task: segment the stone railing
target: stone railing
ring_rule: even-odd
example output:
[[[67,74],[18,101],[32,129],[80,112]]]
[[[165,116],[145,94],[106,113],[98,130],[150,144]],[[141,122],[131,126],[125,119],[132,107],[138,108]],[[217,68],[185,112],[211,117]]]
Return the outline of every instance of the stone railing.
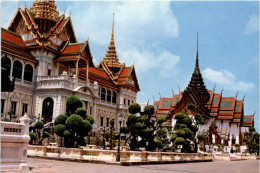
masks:
[[[250,154],[233,153],[222,154],[220,153],[214,153],[213,156],[214,154],[214,159],[217,160],[228,160],[226,161],[235,160],[254,160],[259,159],[259,156],[258,155]]]
[[[63,88],[71,90],[73,90],[79,86],[86,86],[92,88],[95,86],[91,83],[87,81],[83,81],[76,78],[73,78],[66,75],[60,75],[58,76],[37,76],[36,79],[35,86],[37,89],[52,88]]]
[[[30,139],[29,135],[29,126],[30,118],[25,114],[20,120],[21,123],[3,122],[1,120],[1,169],[2,171],[23,170],[28,170],[29,168],[27,164],[27,151],[28,143]]]
[[[64,148],[60,147],[40,146],[36,146],[30,145],[28,148],[28,155],[32,157],[46,157],[58,159],[60,158],[87,160],[94,161],[115,162],[116,160],[117,150],[103,150],[97,149],[77,148]],[[162,152],[151,152],[129,151],[120,151],[120,159],[122,163],[125,162],[176,162],[181,161],[179,162],[204,161],[212,161],[213,159],[212,155],[210,154],[187,153]]]

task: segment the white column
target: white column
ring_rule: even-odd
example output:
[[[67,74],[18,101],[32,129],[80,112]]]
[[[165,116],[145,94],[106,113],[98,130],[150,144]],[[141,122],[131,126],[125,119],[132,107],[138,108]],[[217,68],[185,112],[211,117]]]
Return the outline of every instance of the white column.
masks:
[[[230,146],[231,148],[232,142],[232,137],[230,133],[230,138],[228,142],[228,146]]]
[[[235,143],[238,144],[239,144],[239,136],[236,136],[235,139],[236,139]]]
[[[215,134],[212,134],[212,143],[215,144]]]
[[[224,139],[222,138],[221,140],[221,144],[224,144]]]

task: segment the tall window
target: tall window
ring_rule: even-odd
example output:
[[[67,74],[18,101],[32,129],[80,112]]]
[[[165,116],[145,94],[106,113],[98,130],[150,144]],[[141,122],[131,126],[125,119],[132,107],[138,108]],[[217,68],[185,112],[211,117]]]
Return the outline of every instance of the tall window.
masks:
[[[98,96],[102,96],[100,95],[101,93],[101,89],[102,88],[98,87]]]
[[[4,99],[1,99],[1,113],[4,113],[4,109],[5,101]]]
[[[111,102],[111,90],[108,90],[107,93],[107,101],[110,102]]]
[[[128,105],[130,105],[130,100],[128,100]]]
[[[103,126],[103,117],[100,117],[100,126]]]
[[[105,102],[106,96],[106,90],[107,89],[103,88],[101,90],[101,100],[104,100]]]
[[[27,64],[25,67],[24,74],[24,80],[26,80],[32,82],[33,74],[33,67],[31,65]]]
[[[26,113],[27,113],[28,104],[23,103],[22,116]]]
[[[11,62],[11,60],[9,58],[5,57],[3,57],[1,62],[2,64],[2,66],[6,71],[7,76],[10,76]]]
[[[48,69],[48,76],[52,75],[51,74],[51,69]]]
[[[21,62],[16,60],[13,65],[13,71],[12,76],[16,78],[21,79],[22,75],[22,63]]]
[[[92,115],[92,106],[90,106],[90,115]]]
[[[124,99],[124,105],[126,105],[126,99]]]
[[[14,116],[16,114],[16,110],[17,102],[13,101],[11,103],[11,108],[13,111]]]
[[[106,118],[106,126],[109,127],[109,118]]]
[[[116,103],[117,97],[117,96],[116,92],[113,92],[112,101],[112,103]]]

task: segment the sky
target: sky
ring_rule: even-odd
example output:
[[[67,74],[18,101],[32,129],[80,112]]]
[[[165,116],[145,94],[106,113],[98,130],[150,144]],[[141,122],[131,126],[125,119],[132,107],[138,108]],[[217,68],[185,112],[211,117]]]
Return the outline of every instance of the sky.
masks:
[[[199,36],[199,44],[198,48],[199,56],[199,66],[207,89],[212,90],[215,86],[215,92],[219,94],[223,88],[223,97],[234,97],[238,93],[238,101],[244,98],[244,115],[251,115],[255,113],[255,127],[259,132],[259,2],[255,1],[233,1],[229,2],[221,1],[190,1],[186,2],[176,1],[55,1],[60,14],[65,13],[66,16],[71,16],[74,29],[78,42],[89,40],[90,48],[96,66],[104,57],[110,41],[112,26],[113,13],[115,13],[115,43],[118,56],[121,63],[125,62],[129,66],[134,64],[139,84],[141,90],[137,96],[137,102],[141,103],[148,102],[152,104],[154,100],[159,100],[160,97],[172,97],[172,91],[177,94],[181,90],[185,89],[189,82],[194,69],[197,47],[197,32]],[[18,1],[3,1],[1,4],[1,27],[7,28],[18,7]],[[25,2],[20,1],[20,7],[25,8]],[[26,3],[27,8],[32,6],[32,1]]]

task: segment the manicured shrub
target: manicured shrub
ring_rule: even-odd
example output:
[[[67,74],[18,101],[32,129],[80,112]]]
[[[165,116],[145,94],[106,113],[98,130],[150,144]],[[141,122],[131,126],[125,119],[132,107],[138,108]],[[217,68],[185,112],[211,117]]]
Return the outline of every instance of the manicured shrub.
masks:
[[[141,111],[141,106],[137,103],[131,103],[128,108],[129,113],[134,114],[135,114]]]
[[[63,136],[63,134],[66,128],[66,126],[62,124],[57,124],[59,125],[55,125],[54,130],[55,134],[59,136]]]
[[[82,103],[80,99],[76,96],[73,95],[69,97],[66,99],[66,104],[67,108],[66,106],[67,111],[66,112],[70,114],[76,113],[75,112],[78,108],[82,107]]]
[[[71,129],[75,131],[75,132],[79,132],[81,125],[82,127],[82,122],[83,120],[80,115],[74,114],[72,114],[66,121],[66,127],[69,129]]]
[[[92,115],[87,115],[86,120],[88,120],[93,126],[94,120],[94,119]]]
[[[177,137],[176,133],[175,135],[174,133],[173,136],[172,134],[170,138],[171,142],[174,142]]]
[[[253,127],[249,127],[249,131],[252,132],[256,131],[255,130],[255,128]]]
[[[112,120],[110,120],[110,126],[113,127],[114,127],[115,122],[112,118]]]
[[[161,125],[161,124],[165,122],[166,120],[163,116],[159,116],[156,120],[157,123]]]
[[[197,138],[199,141],[203,141],[203,140],[207,139],[207,136],[203,134],[199,134],[198,133]]]
[[[62,114],[61,114],[57,116],[54,122],[54,125],[61,124],[65,125],[66,121],[68,117],[66,114],[66,113]]]
[[[127,121],[126,122],[127,126],[131,126],[134,125],[137,121],[137,116],[134,114],[130,114],[128,117]]]
[[[47,138],[51,136],[50,135],[47,131],[43,131],[43,138]]]
[[[177,145],[181,145],[185,144],[185,141],[183,137],[177,137],[174,142],[176,146]]]
[[[92,127],[91,123],[87,120],[83,120],[82,123],[81,128],[80,126],[80,131],[76,132],[81,136],[87,136],[89,131],[93,128]]]
[[[84,107],[80,107],[79,109],[78,107],[75,113],[76,114],[80,115],[84,120],[87,116],[86,113],[87,115],[87,111]]]
[[[190,103],[186,105],[186,109],[193,110],[195,110],[197,108],[196,105],[195,105],[191,103]]]
[[[148,105],[144,107],[144,112],[145,114],[150,116],[154,114],[154,106],[152,105]]]
[[[159,149],[162,149],[163,148],[163,144],[162,141],[158,140],[153,141],[156,143],[156,147]]]
[[[135,124],[134,127],[135,130],[139,130],[143,128],[143,125],[139,122]]]
[[[122,126],[120,130],[122,132],[120,133],[128,134],[129,132],[128,127],[126,126]]]
[[[63,135],[65,137],[69,137],[73,134],[68,130],[64,130]]]
[[[37,135],[35,133],[31,132],[29,132],[30,140],[33,141],[37,139]]]
[[[44,123],[41,121],[37,121],[35,124],[35,128],[38,129],[42,129],[44,127]]]

